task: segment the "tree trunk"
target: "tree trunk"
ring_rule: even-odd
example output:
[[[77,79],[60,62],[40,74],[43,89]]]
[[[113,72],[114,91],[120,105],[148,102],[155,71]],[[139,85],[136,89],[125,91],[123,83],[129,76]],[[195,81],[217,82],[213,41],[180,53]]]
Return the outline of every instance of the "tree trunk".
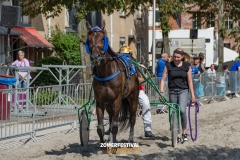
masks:
[[[85,48],[85,44],[81,42],[80,43],[81,59],[81,65],[86,66],[86,69],[83,69],[83,83],[87,83],[91,82],[92,78],[90,76],[92,73],[91,68],[90,57],[88,53],[87,55]],[[87,34],[86,21],[85,19],[81,19],[78,25],[79,36],[82,37],[82,36]]]
[[[223,9],[223,0],[218,0],[218,9],[219,7],[218,16],[218,24],[219,28],[218,31],[219,35],[218,44],[218,71],[221,72],[222,72],[223,68],[223,61],[224,43],[225,31],[224,33],[225,28],[225,24],[223,22],[223,18],[224,14]]]
[[[168,33],[169,32],[165,33],[162,32],[163,41],[164,47],[164,53],[166,53],[170,56],[171,55],[170,52],[169,39]]]

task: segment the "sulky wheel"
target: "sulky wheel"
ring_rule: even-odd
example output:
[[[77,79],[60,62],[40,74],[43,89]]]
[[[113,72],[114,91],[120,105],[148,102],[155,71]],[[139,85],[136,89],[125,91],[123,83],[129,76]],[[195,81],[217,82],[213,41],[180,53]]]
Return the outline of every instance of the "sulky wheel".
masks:
[[[89,134],[88,121],[87,114],[86,110],[82,110],[82,111],[79,116],[80,116],[80,129],[79,127],[80,137],[81,145],[84,146],[88,146],[89,138]]]

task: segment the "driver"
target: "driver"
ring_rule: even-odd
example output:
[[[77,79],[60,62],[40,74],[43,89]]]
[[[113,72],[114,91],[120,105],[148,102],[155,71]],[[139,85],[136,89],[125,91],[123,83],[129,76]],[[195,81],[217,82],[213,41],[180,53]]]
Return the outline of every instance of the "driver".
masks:
[[[151,122],[152,124],[151,111],[150,102],[148,97],[145,93],[144,90],[144,86],[145,85],[141,84],[139,86],[139,104],[142,108],[142,117],[144,125],[145,138],[146,137],[155,137],[151,130]],[[132,58],[132,52],[130,48],[131,47],[126,46],[122,46],[119,51],[119,53],[130,54]],[[144,79],[140,73],[138,71],[138,79],[140,83],[144,81]]]

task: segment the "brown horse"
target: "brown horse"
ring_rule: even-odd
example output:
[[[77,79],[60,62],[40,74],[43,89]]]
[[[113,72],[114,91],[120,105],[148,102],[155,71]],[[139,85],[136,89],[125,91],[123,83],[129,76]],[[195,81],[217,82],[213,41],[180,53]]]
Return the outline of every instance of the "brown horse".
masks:
[[[104,128],[103,121],[105,108],[109,115],[111,141],[116,144],[116,136],[118,132],[118,127],[120,127],[120,131],[125,130],[130,126],[130,133],[129,137],[128,142],[133,142],[134,132],[134,127],[136,119],[136,114],[138,101],[139,89],[139,84],[137,74],[133,74],[128,80],[126,77],[126,69],[119,59],[118,54],[114,53],[108,44],[108,40],[105,34],[104,30],[105,26],[105,21],[101,27],[93,27],[87,23],[88,33],[86,43],[86,49],[89,54],[94,65],[93,70],[94,77],[93,82],[93,86],[94,94],[96,101],[96,107],[98,122],[97,131],[100,138],[101,143],[104,143]]]

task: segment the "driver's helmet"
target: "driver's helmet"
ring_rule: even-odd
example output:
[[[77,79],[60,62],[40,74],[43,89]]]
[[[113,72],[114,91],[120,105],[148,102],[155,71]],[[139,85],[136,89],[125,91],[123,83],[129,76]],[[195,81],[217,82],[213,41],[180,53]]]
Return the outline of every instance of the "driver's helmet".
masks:
[[[123,46],[119,49],[119,53],[132,54],[132,51],[129,46]]]

